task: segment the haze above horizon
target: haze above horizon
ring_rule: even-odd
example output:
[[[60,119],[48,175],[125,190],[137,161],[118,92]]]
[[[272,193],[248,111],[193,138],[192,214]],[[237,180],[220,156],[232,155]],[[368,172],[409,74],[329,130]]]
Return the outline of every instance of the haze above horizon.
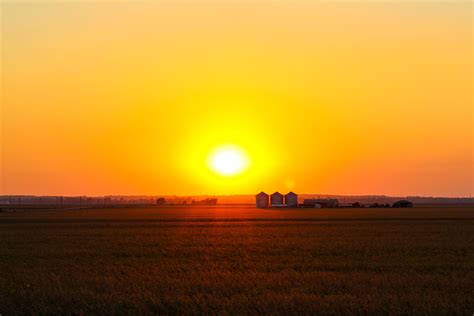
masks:
[[[325,192],[338,195],[443,196],[469,196],[473,194],[473,181],[472,4],[468,1],[434,2],[375,2],[263,1],[259,2],[239,1],[221,3],[197,0],[193,2],[30,2],[2,1],[2,38],[1,171],[0,194],[71,195],[219,195],[266,191]]]

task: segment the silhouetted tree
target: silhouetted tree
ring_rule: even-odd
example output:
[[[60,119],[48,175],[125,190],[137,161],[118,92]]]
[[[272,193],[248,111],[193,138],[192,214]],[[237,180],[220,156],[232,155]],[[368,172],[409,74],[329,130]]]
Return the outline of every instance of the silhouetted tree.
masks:
[[[394,208],[409,208],[413,207],[413,203],[411,201],[405,200],[398,200],[400,201],[396,201],[392,206]]]
[[[166,203],[166,199],[162,197],[161,197],[157,199],[156,202],[157,205],[165,205]]]

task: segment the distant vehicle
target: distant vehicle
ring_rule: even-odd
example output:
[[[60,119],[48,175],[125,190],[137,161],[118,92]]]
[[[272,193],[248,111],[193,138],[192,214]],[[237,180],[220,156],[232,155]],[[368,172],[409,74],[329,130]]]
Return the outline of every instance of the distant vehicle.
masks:
[[[392,207],[395,208],[409,208],[413,207],[413,203],[411,201],[405,200],[400,200],[393,203]]]

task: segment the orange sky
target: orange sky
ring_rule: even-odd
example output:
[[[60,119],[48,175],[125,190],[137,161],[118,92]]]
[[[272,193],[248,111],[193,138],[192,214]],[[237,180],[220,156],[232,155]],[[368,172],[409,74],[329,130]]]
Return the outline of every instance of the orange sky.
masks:
[[[159,1],[132,3],[113,1],[2,2],[2,77],[1,194],[101,195],[106,194],[242,194],[276,190],[306,193],[468,196],[473,193],[473,117],[472,6],[470,2],[450,1],[387,2],[361,1],[331,3],[316,1],[242,1]],[[251,164],[243,173],[233,177],[215,175],[205,163],[211,151],[223,144],[232,144],[244,149]]]

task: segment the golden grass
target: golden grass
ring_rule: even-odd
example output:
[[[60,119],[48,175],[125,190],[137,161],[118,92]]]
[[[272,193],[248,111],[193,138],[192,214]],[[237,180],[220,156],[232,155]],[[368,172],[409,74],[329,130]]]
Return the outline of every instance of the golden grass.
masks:
[[[472,314],[474,310],[474,213],[468,208],[429,208],[406,210],[257,210],[251,207],[181,208],[165,208],[105,209],[72,211],[36,211],[0,214],[0,314],[134,314],[138,313],[187,314],[352,314],[356,313],[411,314]]]

